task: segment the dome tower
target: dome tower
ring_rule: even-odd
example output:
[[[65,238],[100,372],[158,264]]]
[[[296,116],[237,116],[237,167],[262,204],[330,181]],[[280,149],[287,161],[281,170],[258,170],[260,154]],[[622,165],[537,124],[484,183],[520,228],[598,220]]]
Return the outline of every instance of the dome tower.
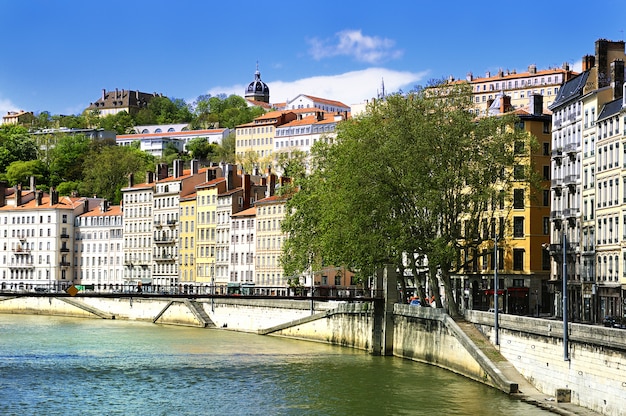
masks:
[[[258,68],[258,62],[257,64],[257,68],[255,72],[255,77],[254,81],[249,84],[245,92],[245,98],[250,100],[264,102],[269,104],[269,87],[261,79],[260,72]]]

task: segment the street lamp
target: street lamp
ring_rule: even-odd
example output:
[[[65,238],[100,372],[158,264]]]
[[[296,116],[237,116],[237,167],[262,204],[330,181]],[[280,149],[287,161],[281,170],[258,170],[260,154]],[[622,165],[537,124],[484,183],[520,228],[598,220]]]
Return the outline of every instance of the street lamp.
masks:
[[[499,321],[498,317],[499,312],[498,295],[498,236],[497,233],[494,237],[494,315],[495,323],[494,327],[495,333],[495,345],[499,345]]]
[[[569,361],[568,346],[568,324],[567,295],[567,237],[564,224],[563,228],[564,228],[562,236],[562,289],[563,293],[562,297],[563,305],[563,335],[564,357],[564,361]]]

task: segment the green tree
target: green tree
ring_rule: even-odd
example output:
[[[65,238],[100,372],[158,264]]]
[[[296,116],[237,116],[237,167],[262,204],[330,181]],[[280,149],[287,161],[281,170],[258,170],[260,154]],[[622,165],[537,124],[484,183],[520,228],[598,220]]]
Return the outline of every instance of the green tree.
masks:
[[[8,167],[6,173],[5,178],[10,185],[13,186],[17,184],[28,184],[31,176],[35,178],[37,183],[43,182],[47,175],[45,164],[39,160],[30,160],[28,161],[16,161],[11,163]]]
[[[62,182],[73,181],[80,181],[82,177],[83,165],[87,159],[87,155],[92,145],[91,139],[83,135],[64,135],[53,138],[55,139],[48,152],[48,169],[50,173],[50,186],[56,186]],[[90,159],[89,163],[93,163]]]
[[[289,152],[277,152],[275,155],[275,162],[282,174],[284,176],[295,179],[302,178],[307,174],[307,155],[305,152],[298,150],[293,150]]]
[[[125,111],[122,111],[116,114],[108,115],[105,117],[100,119],[99,123],[99,127],[109,131],[114,131],[118,134],[127,134],[132,133],[132,129],[135,125],[135,122],[132,116]]]
[[[136,149],[130,146],[109,146],[96,151],[90,152],[88,156],[89,163],[85,164],[82,173],[83,179],[81,189],[81,194],[88,195],[96,195],[107,199],[116,205],[121,199],[121,188],[127,185],[128,175],[132,173],[137,177],[144,177],[146,172],[154,168],[155,162],[154,157],[145,152]]]
[[[27,161],[37,159],[37,143],[29,136],[28,131],[25,127],[14,125],[2,125],[0,128],[0,172],[5,172],[7,168],[12,162],[19,161]]]
[[[235,163],[236,136],[234,132],[231,132],[227,137],[223,138],[217,150],[218,161],[222,161],[228,163]]]
[[[476,120],[468,110],[471,105],[471,93],[465,85],[444,90],[432,89],[415,91],[407,95],[393,95],[369,108],[364,116],[339,124],[336,145],[316,144],[313,149],[313,174],[299,182],[301,189],[288,203],[288,215],[282,226],[290,237],[284,246],[283,261],[286,276],[317,268],[322,261],[326,264],[344,265],[365,275],[387,264],[395,265],[398,270],[411,269],[422,297],[425,284],[420,268],[422,259],[428,259],[432,287],[439,287],[433,280],[438,274],[445,289],[448,310],[455,316],[457,310],[453,295],[450,276],[464,266],[461,255],[483,244],[477,232],[483,220],[493,221],[491,207],[502,191],[509,192],[512,178],[505,172],[514,164],[513,145],[520,133],[508,127],[515,124],[512,116],[492,117]]]
[[[164,124],[177,123],[186,123],[191,121],[193,117],[188,105],[181,99],[171,99],[167,97],[158,96],[151,99],[146,108],[142,108],[135,116],[135,121],[136,125]]]
[[[206,137],[198,137],[189,141],[186,146],[187,151],[190,153],[192,158],[197,159],[205,163],[207,162],[220,161],[215,159],[217,159],[218,145],[213,143],[209,143]]]

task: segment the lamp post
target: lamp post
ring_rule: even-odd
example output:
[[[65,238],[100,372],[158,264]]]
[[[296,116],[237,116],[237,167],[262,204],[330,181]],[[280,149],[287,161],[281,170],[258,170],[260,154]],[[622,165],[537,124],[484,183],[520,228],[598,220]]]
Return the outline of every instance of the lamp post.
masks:
[[[563,295],[562,293],[563,309],[563,337],[564,357],[564,361],[569,361],[568,346],[568,328],[567,289],[567,240],[566,231],[564,226],[562,242],[562,287]]]
[[[499,318],[498,289],[498,236],[497,233],[494,237],[494,316],[495,322],[494,326],[495,334],[495,345],[499,345]]]

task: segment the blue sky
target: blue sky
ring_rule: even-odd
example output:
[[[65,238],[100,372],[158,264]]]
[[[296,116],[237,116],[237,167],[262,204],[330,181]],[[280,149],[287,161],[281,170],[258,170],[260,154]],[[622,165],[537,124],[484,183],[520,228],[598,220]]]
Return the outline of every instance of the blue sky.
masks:
[[[596,39],[626,40],[626,4],[625,0],[605,0],[597,10],[581,1],[548,0],[543,3],[442,1],[323,1],[297,2],[157,0],[53,1],[0,1],[0,30],[2,50],[0,57],[0,115],[10,110],[47,111],[53,114],[78,114],[101,95],[102,90],[126,89],[154,92],[191,102],[201,94],[243,94],[246,85],[253,80],[257,62],[263,80],[269,85],[271,102],[283,102],[301,93],[355,104],[375,96],[384,82],[386,91],[408,90],[431,79],[452,76],[463,79],[469,71],[478,76],[501,69],[525,71],[531,63],[539,68],[560,67],[565,61],[578,70],[582,55],[593,54]]]

